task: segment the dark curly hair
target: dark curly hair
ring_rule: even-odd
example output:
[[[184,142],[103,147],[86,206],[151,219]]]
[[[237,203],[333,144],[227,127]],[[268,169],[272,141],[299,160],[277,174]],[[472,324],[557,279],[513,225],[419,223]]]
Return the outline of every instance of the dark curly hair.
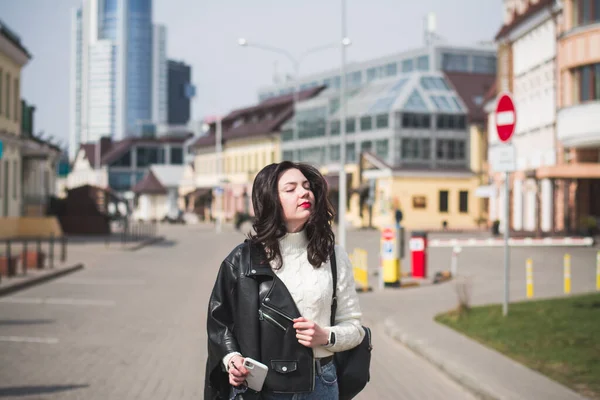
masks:
[[[315,168],[307,164],[284,161],[266,166],[259,172],[254,180],[252,190],[252,200],[255,217],[253,225],[255,233],[248,236],[254,243],[260,245],[264,248],[268,263],[276,259],[277,269],[282,266],[282,257],[278,240],[288,234],[279,197],[278,183],[280,175],[290,169],[298,169],[308,180],[315,199],[314,209],[303,228],[308,240],[307,253],[310,264],[317,268],[328,260],[334,249],[335,239],[331,224],[334,217],[334,209],[327,196],[328,185],[321,173]]]

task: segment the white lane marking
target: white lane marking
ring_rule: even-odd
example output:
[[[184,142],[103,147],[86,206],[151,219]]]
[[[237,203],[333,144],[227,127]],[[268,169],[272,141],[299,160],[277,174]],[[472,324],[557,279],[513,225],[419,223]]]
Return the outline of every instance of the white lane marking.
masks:
[[[56,344],[60,341],[56,338],[46,338],[32,337],[10,336],[0,336],[0,342],[8,342],[29,343],[33,343],[52,344]]]
[[[0,303],[25,304],[40,304],[63,305],[70,305],[93,306],[115,306],[115,301],[101,300],[75,299],[69,298],[37,298],[15,297],[9,297],[0,299]]]
[[[70,279],[57,280],[52,283],[57,284],[61,284],[84,285],[98,285],[121,286],[126,286],[145,285],[145,281],[139,280],[122,280],[100,279],[74,279],[72,278]]]

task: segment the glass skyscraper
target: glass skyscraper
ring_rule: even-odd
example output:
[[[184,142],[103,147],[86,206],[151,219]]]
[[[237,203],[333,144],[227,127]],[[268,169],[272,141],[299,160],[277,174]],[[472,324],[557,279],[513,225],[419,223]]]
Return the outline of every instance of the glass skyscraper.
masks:
[[[110,137],[115,140],[120,140],[126,137],[138,135],[141,125],[152,121],[153,87],[152,89],[153,49],[152,0],[83,0],[81,6],[72,12],[71,111],[70,158],[73,159],[81,143],[94,142],[103,137]],[[160,62],[166,63],[165,56]]]

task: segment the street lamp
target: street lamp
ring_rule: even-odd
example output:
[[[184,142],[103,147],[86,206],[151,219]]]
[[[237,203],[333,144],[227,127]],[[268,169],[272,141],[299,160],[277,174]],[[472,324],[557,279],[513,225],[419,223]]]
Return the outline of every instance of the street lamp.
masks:
[[[288,58],[292,63],[294,70],[293,110],[293,119],[292,123],[293,137],[295,140],[297,137],[297,122],[296,109],[298,101],[299,89],[299,70],[301,62],[303,61],[305,57],[311,54],[330,49],[336,48],[340,45],[337,43],[332,43],[312,48],[304,52],[297,58],[291,55],[291,53],[284,49],[261,44],[259,43],[250,42],[245,38],[243,37],[238,39],[238,45],[242,47],[250,47],[281,54]],[[342,47],[349,46],[351,43],[350,39],[345,37],[342,41]]]
[[[347,194],[347,183],[345,170],[346,162],[346,103],[345,99],[346,83],[346,48],[349,43],[346,31],[346,0],[341,0],[341,33],[342,41],[341,48],[340,87],[340,160],[339,181],[338,214],[338,244],[344,248],[346,247],[346,216],[347,208],[346,204]]]
[[[220,233],[222,230],[222,223],[223,209],[222,205],[223,187],[221,186],[223,181],[222,176],[222,117],[218,116],[215,121],[216,127],[216,144],[215,149],[217,158],[216,162],[217,171],[216,175],[217,181],[217,185],[215,189],[216,205],[216,233]],[[205,122],[202,126],[202,130],[206,133],[210,130],[210,126]]]
[[[345,125],[342,121],[345,121],[344,89],[345,81],[345,51],[346,47],[351,45],[351,41],[345,34],[345,14],[343,17],[342,39],[340,43],[333,43],[313,48],[306,51],[296,58],[290,54],[287,50],[257,43],[251,43],[244,37],[238,39],[238,45],[242,47],[251,47],[284,55],[291,61],[294,69],[293,116],[292,127],[293,139],[297,139],[297,107],[299,91],[299,70],[300,64],[306,56],[318,52],[329,49],[336,48],[341,45],[342,51],[341,84],[340,99],[341,111],[341,151],[340,184],[339,192],[338,241],[340,245],[345,246],[346,237],[345,222],[346,205],[345,200],[347,188],[345,179],[342,179],[345,169]],[[345,10],[344,0],[342,0],[342,9],[344,15]]]

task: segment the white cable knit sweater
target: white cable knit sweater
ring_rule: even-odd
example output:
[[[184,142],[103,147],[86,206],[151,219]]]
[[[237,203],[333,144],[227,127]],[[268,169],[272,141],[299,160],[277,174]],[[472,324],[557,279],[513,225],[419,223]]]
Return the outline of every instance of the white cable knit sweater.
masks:
[[[333,290],[332,283],[331,266],[328,261],[319,268],[314,268],[309,262],[307,256],[307,247],[308,241],[304,231],[296,233],[289,233],[279,241],[283,262],[281,268],[274,270],[278,277],[283,281],[295,302],[302,316],[324,328],[330,327],[331,305]],[[360,322],[361,314],[357,296],[351,263],[346,251],[341,247],[336,245],[335,250],[337,266],[337,308],[335,322],[335,326],[329,328],[335,333],[336,339],[335,345],[325,347],[321,346],[313,349],[315,358],[327,357],[336,352],[347,350],[359,345],[365,334]],[[224,357],[223,361],[226,368],[230,359],[235,353],[230,353]],[[275,266],[274,260],[271,266]]]

